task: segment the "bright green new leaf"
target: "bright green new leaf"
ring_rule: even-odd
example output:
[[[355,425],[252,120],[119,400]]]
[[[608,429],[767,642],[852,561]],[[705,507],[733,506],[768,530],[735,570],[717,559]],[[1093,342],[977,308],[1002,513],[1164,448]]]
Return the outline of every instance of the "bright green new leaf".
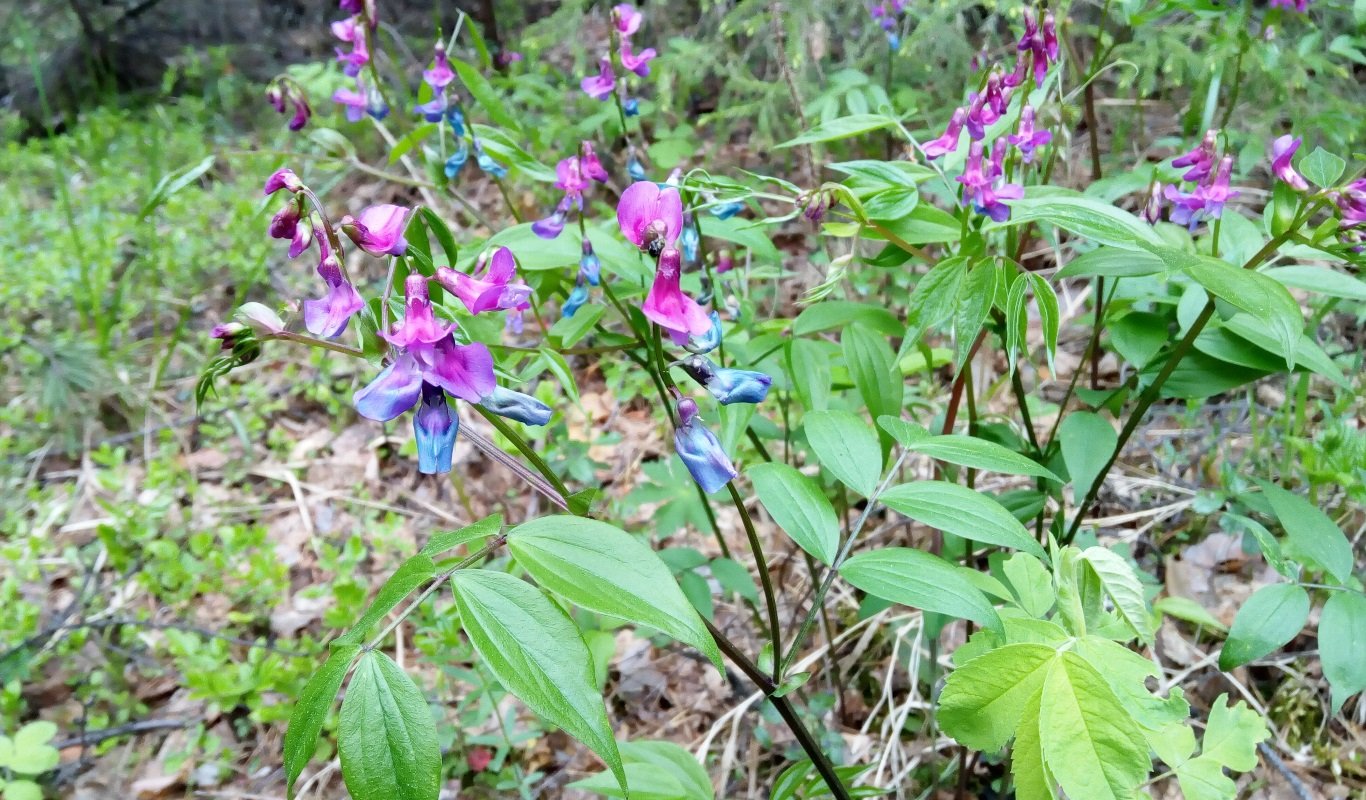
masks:
[[[1125,710],[1144,730],[1145,734],[1163,730],[1173,723],[1182,723],[1188,718],[1190,707],[1180,687],[1172,689],[1168,697],[1163,698],[1148,691],[1146,681],[1152,677],[1160,677],[1160,671],[1154,662],[1118,643],[1097,635],[1088,635],[1077,640],[1074,648],[1106,681]]]
[[[1155,632],[1151,616],[1144,598],[1143,587],[1133,569],[1123,557],[1103,547],[1093,546],[1083,551],[1083,559],[1100,580],[1101,586],[1110,599],[1120,617],[1130,626],[1142,642],[1151,644]]]
[[[997,752],[1014,736],[1029,702],[1040,690],[1053,662],[1058,656],[1055,648],[1040,644],[1008,644],[971,660],[951,672],[941,693],[938,720],[943,730],[968,747],[986,752]]]
[[[1108,277],[1139,277],[1167,272],[1171,268],[1163,260],[1154,254],[1139,250],[1104,247],[1085,253],[1072,260],[1056,273],[1055,278],[1060,280],[1065,278],[1097,276]]]
[[[807,339],[796,339],[788,342],[785,348],[788,372],[799,401],[807,411],[823,410],[828,406],[832,383],[829,356],[823,343]]]
[[[426,123],[416,127],[393,144],[387,163],[391,165],[397,162],[415,146],[440,128],[438,123]]]
[[[1040,735],[1043,753],[1053,776],[1068,797],[1096,800],[1127,800],[1148,775],[1151,766],[1146,742],[1138,725],[1120,703],[1102,675],[1076,652],[1065,652],[1052,662],[1045,681],[1040,706]]]
[[[1079,502],[1091,489],[1118,444],[1118,436],[1113,428],[1105,419],[1094,413],[1083,411],[1074,411],[1065,416],[1058,431],[1063,459],[1073,483],[1073,487]]]
[[[283,744],[283,757],[287,780],[287,795],[291,794],[294,783],[314,754],[318,736],[352,662],[361,649],[360,644],[334,646],[330,656],[310,679],[301,692],[291,713]]]
[[[1366,689],[1366,596],[1354,591],[1332,592],[1322,609],[1318,631],[1318,640],[1323,673],[1330,683],[1332,702],[1332,713],[1337,714],[1346,700],[1353,695]]]
[[[839,543],[839,523],[833,507],[814,481],[786,464],[772,462],[758,464],[745,471],[754,487],[755,493],[778,525],[806,552],[827,565],[832,564],[836,556]]]
[[[922,523],[970,540],[1017,549],[1044,558],[1044,550],[1013,514],[991,497],[959,485],[941,481],[920,481],[891,487],[879,499],[888,507]]]
[[[973,265],[962,284],[955,305],[953,320],[955,359],[955,370],[961,369],[992,309],[1001,275],[994,261],[985,258]]]
[[[1190,598],[1178,596],[1168,596],[1158,599],[1154,604],[1154,609],[1165,615],[1220,632],[1226,633],[1229,628],[1210,613],[1206,608]]]
[[[1346,583],[1351,577],[1354,565],[1354,557],[1349,541],[1339,527],[1320,509],[1303,498],[1267,481],[1259,480],[1268,502],[1286,532],[1285,555],[1325,571],[1339,582]]]
[[[1011,755],[1011,772],[1015,779],[1015,795],[1018,800],[1055,800],[1054,782],[1044,760],[1041,743],[1040,721],[1042,688],[1029,698],[1021,715]]]
[[[1265,586],[1250,596],[1237,613],[1219,659],[1219,669],[1228,671],[1268,654],[1286,644],[1302,630],[1307,620],[1310,608],[1310,598],[1303,588],[1294,584],[1278,583]]]
[[[1340,157],[1326,151],[1322,147],[1317,147],[1299,162],[1299,169],[1302,174],[1311,181],[1322,188],[1332,188],[1342,176],[1347,163]]]
[[[1270,735],[1260,714],[1243,704],[1231,707],[1227,703],[1227,695],[1220,695],[1211,708],[1209,721],[1204,734],[1201,755],[1173,766],[1185,800],[1233,800],[1237,794],[1237,786],[1224,772],[1225,768],[1240,772],[1249,771],[1257,765],[1256,746]]]
[[[849,301],[830,300],[809,306],[802,310],[792,324],[793,336],[802,336],[842,328],[854,322],[859,322],[888,335],[898,335],[902,329],[896,317],[884,307]]]
[[[897,437],[901,444],[911,450],[951,464],[1006,474],[1034,476],[1061,482],[1060,478],[1051,471],[1031,459],[996,443],[961,434],[928,436],[910,441],[902,441]]]
[[[43,790],[37,783],[24,779],[8,781],[7,783],[0,779],[0,787],[3,791],[4,800],[43,800]]]
[[[931,436],[927,430],[920,425],[895,417],[884,415],[877,418],[878,425],[895,439],[897,443],[905,447],[910,448],[916,443]]]
[[[436,800],[439,793],[441,754],[434,721],[426,700],[416,685],[386,654],[371,650],[359,660],[342,705],[338,746],[342,774],[348,790],[355,800]]]
[[[1009,583],[1012,594],[1022,609],[1034,617],[1042,619],[1054,605],[1055,599],[1052,579],[1047,570],[1038,558],[1030,554],[1016,552],[1005,559],[1002,566],[1005,578]]]
[[[699,650],[721,669],[721,655],[706,627],[673,578],[668,566],[644,542],[607,523],[577,516],[559,515],[536,518],[510,531],[507,546],[514,557],[542,587],[583,608],[660,631]]]
[[[995,609],[983,593],[962,576],[954,566],[932,554],[908,548],[890,547],[857,554],[847,560],[840,568],[840,575],[855,587],[884,600],[970,620],[998,631],[1002,630],[1001,621]]]
[[[596,684],[590,654],[576,626],[563,611],[534,586],[505,573],[476,569],[457,571],[450,581],[462,624],[481,659],[507,690],[519,698],[533,711],[587,745],[605,761],[623,787],[626,777],[602,698]]]
[[[666,741],[634,741],[619,743],[619,748],[625,763],[653,764],[672,774],[683,788],[685,800],[713,800],[714,792],[711,781],[705,769],[690,752],[676,744]]]
[[[961,289],[968,273],[968,260],[964,257],[951,257],[940,261],[918,280],[912,292],[907,308],[907,324],[905,338],[913,344],[927,331],[940,325],[953,315]]]
[[[625,763],[625,785],[620,785],[610,773],[604,772],[570,783],[570,787],[611,797],[633,800],[689,800],[691,796],[677,778],[668,770],[657,764],[647,762]]]
[[[50,743],[58,731],[56,724],[47,720],[36,720],[26,724],[17,730],[11,740],[0,735],[0,768],[5,768],[16,774],[33,776],[42,774],[57,767],[60,762],[60,753]]]
[[[882,462],[877,436],[873,427],[859,417],[847,411],[828,410],[808,412],[803,421],[806,436],[821,465],[842,482],[866,497],[871,497],[881,476]]]

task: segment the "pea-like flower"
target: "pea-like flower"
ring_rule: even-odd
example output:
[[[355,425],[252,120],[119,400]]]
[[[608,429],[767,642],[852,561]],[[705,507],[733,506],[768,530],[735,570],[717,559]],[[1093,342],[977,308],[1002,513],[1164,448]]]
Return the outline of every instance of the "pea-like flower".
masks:
[[[480,255],[473,274],[466,274],[444,266],[437,268],[435,278],[439,284],[459,298],[471,314],[500,309],[509,310],[526,307],[531,291],[529,286],[515,282],[516,261],[512,251],[505,247],[498,247],[490,257],[487,252]]]
[[[619,34],[624,37],[629,37],[638,31],[643,21],[643,14],[632,5],[623,3],[615,6],[612,11],[612,20]]]
[[[691,337],[705,334],[711,329],[711,322],[701,306],[681,290],[681,254],[676,248],[670,246],[660,254],[653,283],[641,308],[645,317],[665,330],[676,344],[685,344]]]
[[[738,474],[716,436],[700,422],[697,404],[692,400],[686,398],[678,402],[678,415],[682,423],[675,432],[675,448],[694,481],[707,493],[715,492],[735,478]]]
[[[375,256],[390,255],[401,256],[406,252],[407,244],[404,234],[407,222],[408,209],[393,204],[381,204],[368,207],[361,212],[358,219],[347,216],[341,220],[341,230],[361,249]]]
[[[960,107],[954,111],[944,133],[939,137],[921,145],[921,150],[928,159],[933,160],[954,151],[958,148],[961,132],[968,118],[968,109]]]
[[[1276,177],[1298,191],[1307,191],[1309,187],[1307,182],[1294,168],[1291,162],[1302,141],[1300,137],[1285,135],[1274,140],[1272,147],[1272,170]]]
[[[606,183],[609,178],[608,174],[597,155],[591,142],[585,140],[581,145],[579,164],[581,173],[585,177],[600,183]]]
[[[657,256],[666,248],[672,248],[682,231],[683,217],[681,196],[675,187],[662,187],[650,181],[635,182],[622,193],[617,210],[618,222],[623,235],[639,248]]]
[[[268,196],[282,189],[297,193],[304,188],[304,184],[293,171],[287,168],[281,168],[271,175],[264,184],[264,194]]]
[[[610,97],[616,88],[616,78],[610,58],[602,57],[599,63],[599,74],[583,78],[580,83],[582,90],[593,99],[601,101]]]
[[[331,253],[324,235],[317,238],[321,253],[321,258],[316,271],[328,287],[325,295],[318,299],[305,300],[302,304],[306,329],[314,335],[329,338],[338,336],[345,331],[350,318],[364,306],[364,302],[354,287],[344,276],[338,259]]]
[[[984,148],[982,142],[972,142],[963,174],[955,179],[964,185],[964,199],[972,204],[977,211],[988,216],[994,221],[1001,222],[1009,218],[1009,207],[1000,201],[1007,199],[1018,199],[1023,197],[1023,188],[1019,185],[1004,182],[1001,160],[1003,156],[1003,140],[998,140],[997,146],[993,147],[993,154],[990,163],[984,164]]]
[[[426,474],[445,474],[452,469],[453,451],[459,428],[458,415],[450,405],[443,390],[431,384],[423,383],[421,387],[421,405],[413,419],[413,425],[418,454],[419,472]]]
[[[539,426],[547,424],[552,417],[553,411],[548,405],[529,395],[500,387],[496,387],[478,402],[485,409],[499,415],[528,425]]]
[[[496,179],[501,179],[507,175],[508,170],[506,166],[496,160],[484,150],[476,139],[474,146],[477,165],[482,171]]]
[[[1052,133],[1047,130],[1035,130],[1035,112],[1033,106],[1025,105],[1021,111],[1018,133],[1008,136],[1009,143],[1017,147],[1021,153],[1024,163],[1028,164],[1032,162],[1035,150],[1048,144],[1052,139]]]
[[[647,77],[650,72],[649,62],[658,54],[654,48],[646,48],[638,54],[634,53],[629,41],[623,41],[619,53],[623,67],[641,77]]]
[[[1182,176],[1182,180],[1194,182],[1206,180],[1212,172],[1216,159],[1216,142],[1218,131],[1213,129],[1207,131],[1199,146],[1172,160],[1173,168],[1189,168]]]
[[[763,372],[720,367],[703,355],[693,355],[678,363],[692,378],[705,388],[722,406],[734,403],[759,403],[765,399],[772,381],[771,377]]]

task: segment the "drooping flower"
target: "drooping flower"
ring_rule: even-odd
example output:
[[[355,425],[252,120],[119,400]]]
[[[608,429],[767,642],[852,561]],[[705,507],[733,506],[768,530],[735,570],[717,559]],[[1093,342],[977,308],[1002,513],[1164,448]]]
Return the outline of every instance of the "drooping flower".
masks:
[[[277,113],[284,114],[286,106],[285,103],[284,92],[281,86],[278,82],[272,82],[267,88],[265,94],[268,101]]]
[[[344,74],[350,77],[356,77],[360,72],[370,61],[370,56],[364,28],[356,25],[356,20],[353,18],[333,24],[333,32],[343,41],[350,44],[352,49],[348,52],[340,47],[336,48],[337,61],[342,64]],[[348,38],[343,38],[344,32]]]
[[[236,317],[259,334],[268,335],[277,334],[285,331],[286,327],[284,322],[276,312],[260,303],[254,302],[249,302],[241,305],[237,310]]]
[[[539,426],[547,424],[552,417],[553,411],[548,405],[529,395],[497,386],[479,401],[479,405],[496,414],[528,425]]]
[[[306,329],[317,337],[332,338],[338,336],[345,331],[350,318],[363,307],[364,302],[352,284],[344,277],[337,259],[327,248],[326,237],[317,237],[323,255],[316,270],[327,286],[327,292],[322,298],[305,300],[302,304]]]
[[[531,229],[536,236],[545,239],[555,239],[562,233],[568,213],[572,206],[572,195],[566,194],[561,200],[552,214],[533,223]]]
[[[562,305],[561,311],[563,317],[571,317],[589,300],[589,291],[584,282],[579,280],[571,291]]]
[[[1220,160],[1218,169],[1213,180],[1207,186],[1203,186],[1197,189],[1196,193],[1204,203],[1204,211],[1207,218],[1220,218],[1226,201],[1240,194],[1230,188],[1231,171],[1233,164],[1233,156],[1226,155]]]
[[[361,212],[359,218],[343,217],[340,228],[358,247],[375,256],[390,255],[401,256],[406,252],[407,244],[404,234],[407,222],[408,209],[393,204],[381,204],[368,207]]]
[[[1164,190],[1165,199],[1172,204],[1169,214],[1170,221],[1174,223],[1187,226],[1193,232],[1203,218],[1205,203],[1196,190],[1188,193],[1173,185],[1167,185]]]
[[[734,260],[729,250],[722,250],[717,253],[715,270],[718,275],[727,273],[735,268]]]
[[[713,309],[708,315],[710,326],[706,334],[692,336],[683,346],[688,351],[698,355],[705,355],[717,349],[723,340],[723,331],[719,313]]]
[[[627,167],[628,176],[634,181],[647,181],[648,177],[638,157],[633,152],[628,156]]]
[[[292,197],[273,217],[268,228],[268,234],[271,238],[280,239],[292,239],[295,235],[303,213],[303,205],[297,197]]]
[[[1341,215],[1341,227],[1350,228],[1366,223],[1366,177],[1355,180],[1338,192],[1334,193],[1334,201]]]
[[[1035,129],[1035,112],[1032,106],[1026,104],[1021,111],[1018,133],[1010,135],[1008,139],[1009,143],[1017,147],[1021,153],[1024,163],[1028,164],[1032,162],[1035,150],[1048,144],[1052,139],[1052,131]]]
[[[641,77],[647,77],[650,72],[649,61],[656,57],[657,53],[654,48],[646,48],[638,54],[634,53],[629,41],[623,41],[620,50],[620,57],[623,67]]]
[[[639,102],[637,98],[631,97],[624,100],[622,104],[623,113],[628,117],[634,117],[638,116],[640,112],[639,107]]]
[[[591,142],[585,140],[581,145],[581,153],[579,161],[581,174],[590,179],[602,183],[606,183],[609,176],[596,153]]]
[[[330,29],[335,38],[344,43],[354,43],[358,37],[363,37],[364,34],[358,30],[358,24],[360,21],[356,15],[339,20],[333,21],[330,25]]]
[[[451,105],[448,109],[446,115],[446,119],[454,135],[457,140],[463,140],[466,134],[465,119],[462,111],[458,105]]]
[[[1216,142],[1218,131],[1213,129],[1207,131],[1202,141],[1197,147],[1173,160],[1171,165],[1175,168],[1189,168],[1182,176],[1182,180],[1194,182],[1204,180],[1211,174],[1216,160]]]
[[[440,285],[460,299],[471,314],[476,314],[497,309],[508,310],[525,306],[532,289],[528,286],[515,282],[516,261],[512,251],[505,247],[498,247],[492,254],[482,253],[476,263],[474,274],[466,274],[445,266],[437,267],[435,278]]]
[[[994,221],[1001,222],[1009,218],[1009,208],[1001,200],[1023,198],[1023,188],[1017,184],[1005,183],[1000,161],[1004,149],[999,146],[993,147],[992,161],[984,165],[984,148],[982,142],[972,142],[964,172],[956,180],[964,185],[964,199],[972,204],[975,210],[990,217]]]
[[[1024,52],[1029,52],[1037,87],[1041,87],[1046,76],[1048,67],[1059,60],[1060,50],[1056,32],[1055,20],[1051,12],[1046,13],[1042,30],[1040,30],[1036,17],[1032,9],[1026,7],[1024,11],[1025,31],[1018,43],[1017,48],[1023,56]],[[1022,73],[1022,63],[1017,62],[1016,74]]]
[[[501,179],[506,176],[508,170],[506,166],[496,160],[484,150],[476,139],[474,146],[477,164],[481,170],[496,179]]]
[[[515,51],[505,50],[498,53],[494,61],[502,68],[506,68],[512,64],[523,61],[524,57],[522,53]]]
[[[686,343],[690,337],[704,334],[709,331],[711,324],[707,314],[698,303],[681,290],[681,253],[671,245],[660,253],[654,280],[641,308],[645,317],[661,327],[677,345]]]
[[[579,277],[592,286],[598,286],[600,282],[601,261],[595,253],[590,240],[585,237],[582,243],[582,252],[579,264]]]
[[[686,398],[678,402],[678,413],[682,423],[675,432],[675,443],[676,451],[696,483],[707,493],[712,493],[722,488],[738,474],[715,435],[701,423],[696,402]]]
[[[647,181],[639,181],[634,183],[623,192],[617,210],[619,226],[624,236],[638,247],[654,255],[658,255],[665,249],[672,249],[680,234],[683,224],[681,195],[675,187],[661,187],[655,183]]]
[[[759,403],[765,399],[772,381],[771,377],[762,372],[720,367],[703,355],[693,355],[683,360],[680,365],[691,377],[705,388],[722,406],[734,403]]]
[[[443,474],[451,471],[454,446],[458,434],[459,424],[458,416],[451,407],[443,390],[429,383],[421,383],[421,406],[413,418],[413,425],[418,454],[419,472],[425,474]]]
[[[583,91],[593,99],[601,101],[610,97],[616,88],[616,79],[613,71],[611,59],[604,57],[600,61],[600,70],[598,75],[583,78],[580,84]]]
[[[1306,191],[1309,187],[1307,182],[1294,168],[1291,162],[1294,155],[1301,143],[1301,138],[1288,135],[1284,135],[1273,141],[1272,148],[1272,170],[1276,177],[1298,191]]]
[[[629,37],[638,31],[643,21],[643,14],[632,5],[623,3],[615,6],[612,11],[612,20],[618,31],[623,37]]]
[[[446,161],[443,168],[445,174],[448,179],[454,179],[465,165],[468,160],[468,147],[464,139],[459,139],[456,150]]]
[[[969,96],[969,103],[966,116],[966,126],[972,140],[979,141],[985,137],[986,127],[995,123],[1001,117],[992,104],[988,102],[988,95],[971,92]]]
[[[388,113],[388,108],[379,92],[358,78],[356,89],[343,88],[336,90],[332,97],[333,101],[344,107],[347,119],[351,122],[357,122],[367,114],[376,119],[383,119]]]
[[[960,107],[954,111],[944,133],[939,137],[921,145],[921,150],[929,160],[933,160],[956,150],[958,146],[962,129],[967,120],[967,109]]]
[[[698,262],[700,251],[700,235],[692,212],[685,212],[682,230],[680,234],[679,242],[686,263],[694,265]]]

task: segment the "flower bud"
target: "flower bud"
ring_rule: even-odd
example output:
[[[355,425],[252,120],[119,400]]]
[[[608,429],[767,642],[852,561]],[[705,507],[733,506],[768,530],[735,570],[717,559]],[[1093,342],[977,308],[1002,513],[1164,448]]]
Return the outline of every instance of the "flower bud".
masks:
[[[271,175],[264,184],[264,194],[268,196],[282,189],[295,193],[299,192],[304,188],[304,184],[293,171],[287,168],[281,168]]]
[[[276,312],[261,303],[253,302],[248,302],[239,307],[235,316],[245,324],[253,329],[257,334],[266,335],[278,334],[285,330],[285,324]]]

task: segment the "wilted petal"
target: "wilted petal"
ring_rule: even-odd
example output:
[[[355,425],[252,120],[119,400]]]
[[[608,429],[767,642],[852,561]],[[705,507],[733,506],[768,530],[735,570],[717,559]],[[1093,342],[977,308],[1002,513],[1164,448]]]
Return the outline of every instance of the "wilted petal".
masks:
[[[416,405],[422,386],[422,380],[417,363],[411,354],[405,353],[387,367],[368,385],[354,394],[353,405],[362,416],[377,421],[390,421]]]

